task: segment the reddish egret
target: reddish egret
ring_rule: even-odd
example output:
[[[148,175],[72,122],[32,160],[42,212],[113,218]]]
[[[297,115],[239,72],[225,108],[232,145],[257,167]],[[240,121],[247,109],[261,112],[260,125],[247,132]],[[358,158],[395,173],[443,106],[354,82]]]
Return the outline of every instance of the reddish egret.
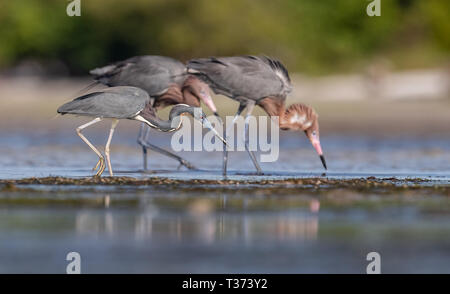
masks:
[[[126,86],[118,86],[109,88],[79,97],[65,104],[58,108],[57,112],[63,115],[70,114],[83,116],[94,117],[95,119],[81,126],[76,129],[77,133],[84,142],[96,153],[99,158],[94,170],[98,168],[96,176],[100,176],[106,168],[103,155],[88,140],[81,132],[85,128],[94,124],[106,118],[112,119],[112,123],[108,139],[105,148],[106,159],[110,175],[113,176],[110,159],[110,145],[114,130],[120,119],[127,119],[139,121],[147,125],[160,131],[167,132],[178,130],[181,126],[181,119],[174,121],[175,118],[184,113],[191,114],[195,120],[201,121],[204,126],[210,129],[225,143],[224,139],[219,135],[207,119],[203,111],[199,108],[183,104],[176,105],[171,109],[168,121],[161,120],[156,116],[155,111],[151,103],[151,99],[147,92],[139,88]]]
[[[217,57],[194,59],[188,62],[188,73],[196,75],[209,84],[211,89],[217,94],[225,95],[239,102],[240,104],[233,123],[243,110],[247,107],[244,132],[245,146],[258,173],[262,172],[255,155],[248,147],[248,119],[255,105],[261,106],[269,116],[278,116],[280,129],[285,130],[304,131],[319,155],[325,169],[327,168],[319,138],[319,132],[318,115],[312,108],[303,104],[294,104],[286,108],[285,103],[287,94],[291,92],[292,87],[288,71],[281,62],[267,57],[253,56],[238,56],[234,57]],[[224,150],[223,173],[226,174],[228,153]]]
[[[97,81],[93,85],[100,83],[109,86],[131,86],[138,87],[146,91],[152,99],[152,105],[155,111],[168,106],[182,103],[192,106],[199,107],[201,101],[217,115],[217,110],[211,98],[209,86],[194,76],[187,74],[186,68],[185,64],[173,58],[161,56],[137,56],[89,71]],[[143,148],[144,171],[147,169],[147,148],[155,151],[179,161],[181,165],[183,165],[190,169],[195,169],[195,167],[187,161],[180,157],[170,152],[150,143],[148,139],[150,129],[146,124],[142,124],[139,133],[138,142]]]

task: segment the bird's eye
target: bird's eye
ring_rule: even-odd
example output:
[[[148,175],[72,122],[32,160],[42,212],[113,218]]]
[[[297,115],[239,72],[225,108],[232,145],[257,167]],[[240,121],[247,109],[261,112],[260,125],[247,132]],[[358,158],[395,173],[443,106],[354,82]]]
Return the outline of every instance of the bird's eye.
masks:
[[[312,134],[314,136],[316,136],[316,131],[313,131]]]

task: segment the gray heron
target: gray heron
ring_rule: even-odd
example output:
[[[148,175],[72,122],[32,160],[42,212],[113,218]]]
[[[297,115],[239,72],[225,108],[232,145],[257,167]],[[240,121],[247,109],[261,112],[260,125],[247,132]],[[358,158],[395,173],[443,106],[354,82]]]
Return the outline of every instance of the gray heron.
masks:
[[[216,136],[226,144],[225,140],[219,135],[212,125],[207,119],[201,108],[191,106],[184,104],[176,104],[171,110],[167,121],[161,119],[156,116],[156,112],[151,103],[151,99],[147,92],[137,87],[123,86],[112,87],[81,96],[59,107],[56,111],[62,115],[69,114],[81,116],[93,117],[93,120],[76,128],[76,132],[80,137],[97,155],[99,159],[93,170],[98,169],[96,176],[101,176],[106,167],[104,158],[100,151],[82,134],[82,130],[105,119],[113,119],[105,148],[106,160],[110,176],[113,176],[110,158],[110,145],[114,131],[120,119],[136,120],[144,123],[150,127],[165,132],[170,132],[178,130],[183,125],[179,116],[186,113],[193,116],[195,121],[201,121],[204,127],[208,128],[214,132]]]
[[[202,100],[208,108],[217,116],[217,110],[211,97],[208,85],[192,75],[187,74],[186,66],[181,62],[173,58],[162,56],[146,55],[148,56],[137,56],[102,67],[97,68],[90,71],[96,81],[93,85],[100,83],[111,87],[116,86],[132,86],[140,88],[146,91],[152,99],[152,105],[156,112],[165,107],[178,104],[186,104],[192,106],[199,107]],[[161,148],[149,142],[149,128],[144,122],[141,126],[138,137],[138,144],[142,146],[143,154],[143,164],[144,170],[147,170],[147,148],[179,161],[181,165],[183,165],[190,169],[196,168],[186,160],[171,152]]]

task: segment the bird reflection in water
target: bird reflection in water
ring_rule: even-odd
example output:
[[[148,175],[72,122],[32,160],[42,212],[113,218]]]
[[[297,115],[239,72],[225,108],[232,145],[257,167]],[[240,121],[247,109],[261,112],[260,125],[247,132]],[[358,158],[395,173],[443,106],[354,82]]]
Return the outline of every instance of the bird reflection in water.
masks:
[[[206,244],[212,244],[223,241],[240,241],[247,245],[263,240],[282,241],[305,241],[317,239],[319,224],[318,213],[320,209],[320,202],[316,199],[310,200],[305,209],[263,211],[252,208],[252,199],[243,199],[239,208],[234,202],[232,206],[228,206],[229,201],[226,196],[222,196],[219,200],[214,198],[201,198],[189,200],[187,205],[182,208],[162,208],[147,202],[137,215],[134,210],[127,214],[113,210],[110,206],[105,212],[96,210],[82,210],[77,214],[75,225],[77,233],[82,235],[109,236],[125,236],[133,233],[135,241],[153,239],[159,241],[174,241],[179,243],[188,242]]]

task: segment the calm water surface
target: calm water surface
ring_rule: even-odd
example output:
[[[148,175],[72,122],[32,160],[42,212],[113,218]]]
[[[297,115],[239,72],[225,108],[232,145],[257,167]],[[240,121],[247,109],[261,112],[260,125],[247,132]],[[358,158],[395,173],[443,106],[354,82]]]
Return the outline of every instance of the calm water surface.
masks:
[[[380,252],[382,260],[382,272],[390,273],[409,272],[417,273],[450,272],[450,197],[436,193],[392,194],[363,193],[343,191],[319,192],[266,193],[248,188],[212,191],[195,191],[187,189],[148,187],[64,187],[30,186],[38,191],[0,192],[0,273],[64,273],[67,263],[66,254],[74,250],[82,255],[82,272],[89,273],[295,273],[364,273],[367,265],[366,256],[371,251]],[[330,136],[321,139],[330,169],[327,176],[340,178],[369,176],[411,178],[418,177],[434,180],[430,184],[448,185],[450,177],[450,138],[432,137],[373,138],[369,136]],[[92,175],[90,168],[96,163],[96,157],[71,130],[66,133],[0,133],[0,178],[19,178],[35,176],[65,176],[78,177]],[[112,162],[119,175],[139,177],[164,176],[175,178],[220,178],[221,153],[179,153],[203,170],[197,172],[177,171],[177,163],[153,153],[148,157],[153,173],[141,174],[141,153],[135,145],[135,133],[117,133],[112,146]],[[244,152],[230,153],[230,179],[249,179],[320,176],[323,171],[319,159],[303,137],[293,135],[281,137],[281,153],[278,162],[262,164],[266,175],[262,177],[253,176],[251,163]],[[169,138],[154,132],[155,143],[168,148]],[[104,144],[103,132],[99,140],[93,140],[97,145]],[[86,133],[93,137],[97,133]]]

